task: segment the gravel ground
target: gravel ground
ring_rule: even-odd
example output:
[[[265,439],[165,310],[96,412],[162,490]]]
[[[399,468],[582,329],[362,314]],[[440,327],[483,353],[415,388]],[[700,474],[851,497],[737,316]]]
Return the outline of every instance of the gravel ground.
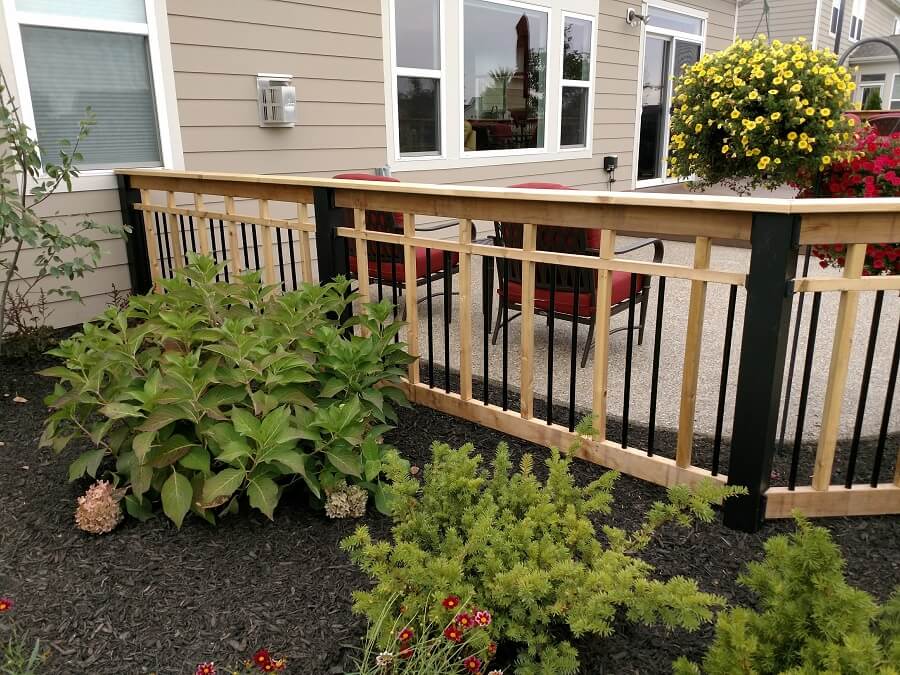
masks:
[[[56,457],[36,448],[45,411],[41,401],[50,384],[31,373],[46,363],[0,363],[0,556],[0,593],[16,597],[18,625],[50,646],[49,673],[71,675],[185,674],[200,660],[237,661],[263,645],[290,660],[289,673],[343,673],[365,627],[350,611],[350,591],[368,583],[337,546],[357,523],[332,521],[309,511],[300,495],[286,495],[273,524],[249,512],[224,520],[216,530],[190,518],[180,532],[162,518],[144,524],[128,521],[111,536],[93,537],[73,529],[73,502],[85,485],[66,483],[68,456]],[[731,600],[750,600],[733,580],[746,561],[760,557],[764,537],[791,529],[789,522],[770,523],[761,533],[752,535],[726,530],[719,520],[711,526],[667,530],[644,554],[662,578],[682,573],[696,578],[704,589],[721,593]],[[672,659],[683,654],[699,659],[711,634],[711,628],[692,633],[620,625],[613,638],[581,640],[582,673],[667,673]],[[886,517],[824,520],[847,557],[850,582],[883,598],[900,579],[900,518]],[[530,451],[540,458],[546,450],[430,410],[416,407],[403,412],[400,427],[389,438],[416,465],[426,462],[431,438],[458,445],[471,440],[488,459],[499,441],[507,440],[515,457]],[[661,488],[623,476],[618,484],[614,525],[635,526],[651,503],[663,495]],[[595,479],[603,469],[577,460],[572,468],[580,483]],[[388,535],[388,521],[375,513],[364,519],[378,537]]]

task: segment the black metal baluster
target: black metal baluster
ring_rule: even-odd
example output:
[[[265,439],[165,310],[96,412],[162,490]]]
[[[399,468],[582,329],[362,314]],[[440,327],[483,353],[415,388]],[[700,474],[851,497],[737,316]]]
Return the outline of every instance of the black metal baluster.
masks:
[[[872,475],[870,483],[871,487],[877,487],[885,448],[889,423],[892,411],[893,399],[898,378],[898,366],[900,366],[900,321],[898,321],[897,332],[893,352],[883,414],[877,443]]]
[[[811,374],[812,370],[817,327],[822,293],[816,292],[813,297],[805,356],[804,368],[802,377],[800,394],[798,402],[798,414],[792,455],[788,481],[789,490],[795,490],[802,443]]]
[[[726,320],[726,329],[723,348],[722,364],[714,441],[712,461],[712,475],[718,475],[721,449],[723,428],[732,343],[734,318],[735,314],[737,291],[737,285],[731,285]]]
[[[504,272],[503,277],[504,296],[503,309],[503,331],[502,354],[502,379],[501,406],[504,411],[508,409],[508,332],[509,316],[509,259],[505,257],[502,260]]]
[[[488,256],[483,257],[482,274],[483,298],[483,312],[484,318],[483,327],[483,401],[485,405],[489,405],[489,371],[491,323],[493,316],[493,287],[495,258]]]
[[[211,218],[209,221],[209,229],[211,245],[211,253],[214,263],[218,264],[217,246],[216,241],[215,226],[214,222]],[[220,275],[218,272],[215,278],[217,282],[220,281]],[[224,260],[224,253],[223,258]]]
[[[184,216],[181,214],[177,214],[179,234],[182,244],[183,264],[187,264],[188,258],[188,247],[185,229]]]
[[[194,225],[193,216],[188,215],[189,223],[189,228],[191,243],[191,252],[197,253],[198,251],[195,233],[195,229]]]
[[[246,228],[246,223],[240,223],[241,227],[241,235],[243,252],[244,262],[244,270],[247,270],[249,267],[249,261],[248,246]]]
[[[785,384],[785,390],[780,433],[777,449],[778,455],[783,451],[788,415],[788,413],[792,389],[801,322],[804,306],[805,294],[802,293],[798,296],[796,317],[788,370],[787,380]],[[803,271],[803,275],[805,278],[808,274],[811,256],[811,246],[807,246],[804,260]]]
[[[286,277],[284,267],[284,259],[282,247],[281,229],[276,226],[275,230],[277,246],[278,260],[279,276],[281,280],[281,287],[283,292],[287,292]]]
[[[655,435],[658,389],[662,330],[666,281],[666,277],[660,276],[658,280],[658,291],[654,345],[651,380],[650,405],[648,428],[648,456],[653,456],[655,449]]]
[[[254,258],[255,264],[255,269],[260,270],[260,255],[259,246],[257,236],[257,226],[254,222],[252,225],[251,223],[251,228],[253,243]]]
[[[427,340],[428,348],[428,382],[430,387],[434,388],[433,330],[432,288],[432,278],[431,249],[426,249],[426,288],[427,310],[427,332],[428,336]]]
[[[444,390],[450,392],[450,331],[452,303],[452,282],[451,255],[449,251],[443,251],[443,262],[444,306],[443,310],[444,318]]]
[[[392,260],[391,264],[392,278],[391,292],[393,308],[393,317],[395,321],[398,319],[398,283],[397,270],[398,248],[402,251],[402,247],[396,244],[392,244]],[[395,343],[399,343],[399,333],[396,333],[393,338]]]
[[[169,268],[168,261],[164,259],[163,250],[169,252],[169,246],[167,232],[165,234],[165,245],[163,242],[165,230],[161,224],[161,221],[159,213],[154,211],[153,213],[156,226],[156,234],[157,238],[161,277],[164,278],[168,277],[167,270]]]
[[[574,272],[575,278],[572,310],[572,332],[570,362],[570,383],[569,398],[568,427],[569,431],[573,431],[575,427],[575,402],[577,379],[577,351],[578,322],[580,299],[580,292],[581,272],[581,268],[572,268]]]
[[[228,253],[223,220],[219,219],[219,225],[222,248],[222,261],[225,262],[228,258]],[[224,270],[224,276],[226,283],[229,282],[229,265],[226,264]],[[231,256],[235,255],[235,252],[231,252]]]
[[[624,378],[623,407],[621,442],[621,447],[625,449],[628,445],[630,398],[632,372],[633,348],[633,338],[635,315],[635,296],[637,288],[637,275],[631,272],[630,279],[627,334],[626,343],[626,356]]]
[[[289,252],[290,267],[293,290],[297,290],[298,284],[296,265],[293,236],[293,230],[288,228],[287,233]]]
[[[554,348],[556,289],[556,280],[557,266],[553,264],[549,266],[550,272],[550,279],[548,321],[548,380],[547,384],[546,419],[548,425],[553,425],[553,380],[554,358]]]
[[[845,488],[851,488],[853,483],[860,440],[864,418],[868,391],[877,340],[879,324],[883,305],[884,291],[879,289],[876,293],[869,339],[865,360],[859,400],[848,462],[845,484]]]
[[[376,270],[377,294],[379,303],[383,300],[383,286],[382,263],[382,244],[379,242],[375,242],[375,256]]]

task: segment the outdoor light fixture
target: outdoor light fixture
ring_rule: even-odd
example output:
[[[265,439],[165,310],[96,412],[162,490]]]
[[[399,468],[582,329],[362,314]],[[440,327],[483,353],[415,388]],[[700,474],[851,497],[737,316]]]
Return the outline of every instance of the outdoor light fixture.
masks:
[[[626,14],[626,22],[632,26],[636,26],[639,21],[645,24],[649,22],[650,17],[649,13],[645,15],[640,14],[633,8],[628,8]]]
[[[292,84],[292,75],[257,74],[257,80],[259,127],[295,127],[296,111],[296,97],[295,88]]]

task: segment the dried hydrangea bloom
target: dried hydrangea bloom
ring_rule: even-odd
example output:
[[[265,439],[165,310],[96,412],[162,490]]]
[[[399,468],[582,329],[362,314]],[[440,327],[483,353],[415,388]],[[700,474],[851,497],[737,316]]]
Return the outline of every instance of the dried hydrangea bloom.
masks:
[[[84,531],[95,534],[101,534],[110,532],[122,521],[123,517],[120,501],[124,495],[124,490],[116,489],[108,481],[98,481],[88,489],[84,495],[78,498],[75,519],[77,527]]]
[[[376,656],[375,662],[377,666],[382,668],[386,668],[392,665],[394,658],[393,654],[385,651],[381,653]]]
[[[326,515],[331,518],[358,518],[364,516],[368,499],[368,494],[364,489],[357,486],[346,485],[328,493],[325,506]]]

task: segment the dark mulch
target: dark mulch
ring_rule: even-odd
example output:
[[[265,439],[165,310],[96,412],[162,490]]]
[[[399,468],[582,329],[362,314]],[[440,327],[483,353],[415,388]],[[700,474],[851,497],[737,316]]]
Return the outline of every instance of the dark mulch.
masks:
[[[128,520],[115,534],[95,538],[74,529],[73,502],[85,486],[66,483],[67,465],[72,456],[57,457],[36,448],[45,411],[41,401],[51,386],[31,373],[47,363],[33,361],[0,362],[0,505],[0,592],[18,600],[15,616],[19,626],[50,645],[49,673],[115,675],[138,673],[183,674],[199,661],[236,662],[262,645],[290,659],[290,673],[341,673],[364,630],[364,623],[350,612],[350,592],[367,584],[337,545],[358,523],[330,520],[306,508],[300,495],[287,495],[274,524],[250,512],[225,520],[215,529],[191,519],[180,532],[162,519],[143,524]],[[680,573],[697,578],[703,589],[718,592],[733,600],[750,601],[733,580],[746,561],[759,557],[765,536],[790,530],[789,522],[770,523],[760,535],[731,532],[718,522],[711,526],[665,532],[645,554],[662,578]],[[583,673],[666,673],[677,655],[700,658],[712,629],[691,633],[630,626],[622,622],[613,638],[581,640]],[[883,598],[900,579],[900,528],[897,517],[824,520],[846,555],[850,582]],[[526,451],[542,457],[546,450],[430,410],[417,408],[403,412],[401,426],[389,439],[415,464],[425,463],[431,438],[458,445],[471,440],[488,459],[499,441],[506,440],[517,457]],[[651,503],[665,495],[660,488],[624,476],[618,484],[615,524],[632,528]],[[578,461],[573,469],[580,482],[595,479],[603,469]],[[373,513],[364,521],[380,536],[388,534],[387,520]],[[28,399],[28,403],[13,403],[15,395]]]

